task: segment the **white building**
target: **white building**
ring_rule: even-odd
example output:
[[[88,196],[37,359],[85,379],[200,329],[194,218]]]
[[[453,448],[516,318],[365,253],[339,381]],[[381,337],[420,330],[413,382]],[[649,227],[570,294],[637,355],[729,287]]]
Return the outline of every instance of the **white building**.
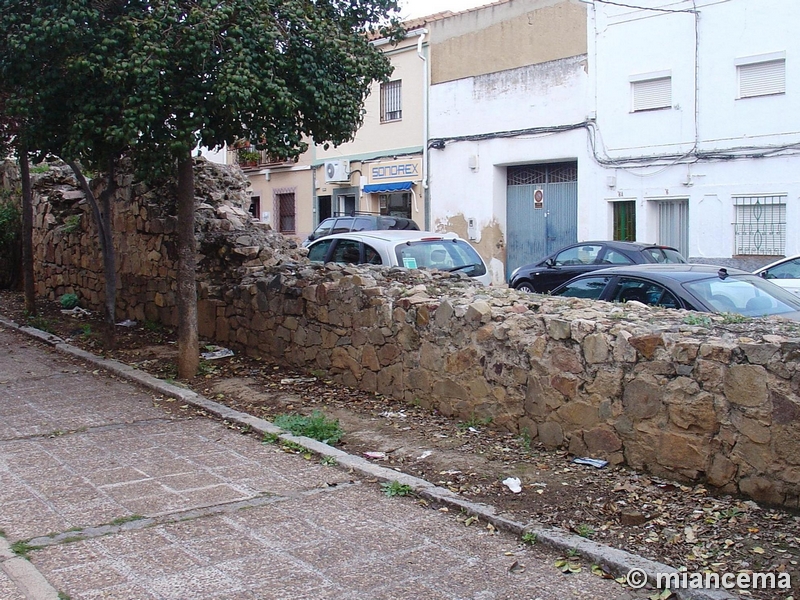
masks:
[[[569,242],[593,239],[632,239],[674,245],[693,260],[754,268],[782,255],[800,252],[800,233],[785,224],[800,221],[800,169],[800,41],[785,24],[800,22],[800,3],[795,0],[637,0],[623,3],[571,0],[512,0],[469,11],[429,24],[431,52],[430,125],[430,201],[432,225],[470,236],[492,265],[494,280],[501,283],[514,267],[530,262]]]

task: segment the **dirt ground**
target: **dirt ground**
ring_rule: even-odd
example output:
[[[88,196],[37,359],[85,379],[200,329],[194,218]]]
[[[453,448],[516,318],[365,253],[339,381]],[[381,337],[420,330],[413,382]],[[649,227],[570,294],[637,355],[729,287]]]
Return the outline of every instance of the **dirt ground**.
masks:
[[[688,486],[619,467],[598,468],[571,462],[575,458],[562,451],[547,451],[525,438],[492,429],[491,423],[457,421],[390,398],[343,388],[329,381],[264,360],[235,355],[227,358],[201,361],[200,374],[185,385],[213,400],[269,420],[280,414],[320,412],[339,421],[345,433],[339,446],[348,453],[364,455],[378,463],[424,478],[473,500],[490,504],[515,520],[558,526],[588,538],[693,572],[791,572],[795,598],[800,596],[800,515],[731,496],[716,497],[702,485]],[[58,303],[41,303],[36,319],[25,319],[20,293],[0,292],[0,316],[48,330],[80,347],[142,369],[162,379],[175,379],[177,349],[173,331],[148,323],[117,327],[117,350],[103,351],[99,315],[76,317],[62,315]],[[752,592],[753,598],[787,598],[786,592],[770,591]],[[522,492],[514,493],[502,482],[511,476],[521,479]]]

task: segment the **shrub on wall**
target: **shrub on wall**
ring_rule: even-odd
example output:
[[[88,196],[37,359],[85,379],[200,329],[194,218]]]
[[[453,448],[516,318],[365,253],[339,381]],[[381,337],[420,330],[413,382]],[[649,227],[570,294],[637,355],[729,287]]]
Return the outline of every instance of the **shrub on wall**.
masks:
[[[0,288],[7,289],[17,288],[21,280],[21,211],[14,201],[10,192],[2,191],[0,197]]]

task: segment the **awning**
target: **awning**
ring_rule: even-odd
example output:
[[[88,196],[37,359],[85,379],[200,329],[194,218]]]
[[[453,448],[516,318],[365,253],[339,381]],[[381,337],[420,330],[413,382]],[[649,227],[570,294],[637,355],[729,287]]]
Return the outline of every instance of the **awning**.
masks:
[[[410,181],[404,181],[402,182],[390,182],[378,184],[373,184],[365,185],[363,189],[364,193],[387,193],[405,190],[410,190],[414,183]]]

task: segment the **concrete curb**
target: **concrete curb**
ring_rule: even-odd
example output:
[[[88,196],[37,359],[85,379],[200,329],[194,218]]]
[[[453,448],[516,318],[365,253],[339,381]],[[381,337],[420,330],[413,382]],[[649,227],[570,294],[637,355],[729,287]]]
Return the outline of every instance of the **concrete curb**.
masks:
[[[29,327],[24,327],[0,317],[0,325],[20,331],[54,347],[58,351],[85,361],[153,391],[199,408],[223,420],[248,427],[257,434],[277,436],[278,440],[295,443],[317,455],[336,459],[337,464],[365,477],[386,482],[396,481],[409,486],[416,495],[451,508],[455,508],[518,536],[528,532],[536,536],[537,542],[563,553],[575,550],[584,558],[605,568],[616,577],[624,577],[633,570],[646,574],[648,584],[655,586],[656,574],[679,573],[673,567],[554,528],[518,522],[499,515],[493,506],[469,501],[445,488],[437,486],[423,479],[372,463],[365,459],[310,438],[288,434],[270,422],[236,410],[208,399],[192,391],[166,382],[123,363],[97,356],[69,344],[57,336]],[[707,589],[677,589],[672,591],[679,600],[739,600],[740,597],[723,590]]]
[[[6,539],[0,536],[0,568],[18,588],[24,597],[29,600],[58,600],[59,596],[58,592],[36,568],[33,564],[23,557],[15,554]]]

